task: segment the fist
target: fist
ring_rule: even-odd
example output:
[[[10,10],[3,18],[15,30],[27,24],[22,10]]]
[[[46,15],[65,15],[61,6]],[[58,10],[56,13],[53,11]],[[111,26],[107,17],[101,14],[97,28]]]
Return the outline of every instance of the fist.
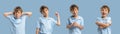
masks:
[[[73,26],[77,27],[79,24],[75,22],[74,21]]]
[[[59,17],[59,13],[57,12],[55,12],[55,14],[58,18]]]

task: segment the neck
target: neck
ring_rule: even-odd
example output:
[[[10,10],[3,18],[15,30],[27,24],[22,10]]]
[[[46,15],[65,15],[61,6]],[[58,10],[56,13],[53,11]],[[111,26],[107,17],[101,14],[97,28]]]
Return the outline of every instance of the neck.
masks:
[[[20,19],[21,18],[13,17],[16,19]]]
[[[106,18],[108,16],[102,16],[102,18]]]
[[[46,18],[48,18],[48,16],[43,16]]]
[[[79,16],[74,16],[72,17],[77,18]]]
[[[15,19],[20,19],[21,16],[19,17],[14,16]]]

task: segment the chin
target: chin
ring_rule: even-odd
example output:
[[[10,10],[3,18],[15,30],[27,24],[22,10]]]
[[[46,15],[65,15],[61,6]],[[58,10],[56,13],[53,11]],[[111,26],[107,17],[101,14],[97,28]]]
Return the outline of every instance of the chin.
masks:
[[[102,16],[105,17],[107,16]]]
[[[18,18],[20,18],[20,16],[15,17]]]

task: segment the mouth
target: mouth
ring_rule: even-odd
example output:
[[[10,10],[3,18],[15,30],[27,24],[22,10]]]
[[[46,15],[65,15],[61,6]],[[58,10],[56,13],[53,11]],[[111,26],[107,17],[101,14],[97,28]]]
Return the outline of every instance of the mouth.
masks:
[[[102,15],[105,15],[107,13],[102,13]]]

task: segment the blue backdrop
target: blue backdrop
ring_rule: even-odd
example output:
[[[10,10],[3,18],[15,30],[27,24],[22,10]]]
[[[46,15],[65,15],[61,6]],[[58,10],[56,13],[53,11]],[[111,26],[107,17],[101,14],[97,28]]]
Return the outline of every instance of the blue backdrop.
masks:
[[[66,25],[68,17],[72,16],[71,15],[70,11],[69,10],[70,5],[73,4],[77,4],[79,7],[79,15],[83,17],[85,21],[84,26],[85,24],[83,31],[82,29],[82,34],[97,34],[97,27],[95,23],[96,18],[101,16],[100,9],[101,6],[105,4],[109,6],[111,10],[110,14],[108,15],[112,17],[112,27],[111,25],[112,34],[120,34],[119,30],[120,30],[119,24],[120,24],[119,22],[120,16],[119,17],[120,11],[120,3],[119,5],[120,1],[119,3],[120,0],[0,0],[0,34],[10,34],[10,21],[2,15],[4,14],[2,13],[6,12],[13,11],[13,9],[17,6],[21,6],[22,8],[25,12],[27,11],[31,11],[33,13],[31,17],[29,18],[27,18],[26,23],[26,34],[35,34],[36,24],[36,22],[41,15],[39,11],[39,9],[41,5],[45,5],[49,7],[49,15],[54,18],[56,19],[56,17],[54,15],[55,11],[58,11],[60,13],[61,19],[61,26],[59,27],[55,26],[54,29],[53,34],[68,34],[68,28],[67,30]]]

